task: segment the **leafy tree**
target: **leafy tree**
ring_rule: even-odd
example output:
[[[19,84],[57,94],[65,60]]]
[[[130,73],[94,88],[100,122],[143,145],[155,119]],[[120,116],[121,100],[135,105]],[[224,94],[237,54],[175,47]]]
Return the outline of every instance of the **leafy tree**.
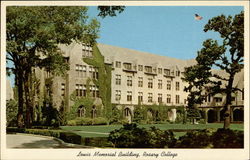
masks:
[[[225,129],[229,128],[230,124],[230,117],[231,93],[232,93],[238,90],[241,91],[240,89],[234,87],[233,84],[236,73],[240,72],[244,66],[243,62],[244,58],[243,56],[244,50],[244,11],[232,17],[232,16],[225,17],[227,16],[221,15],[210,19],[204,28],[204,32],[210,31],[214,31],[219,33],[222,40],[222,44],[220,44],[215,40],[209,39],[203,42],[203,48],[198,52],[198,56],[196,57],[197,65],[186,68],[185,79],[190,85],[185,90],[192,92],[193,96],[193,101],[191,105],[197,103],[201,103],[206,95],[202,90],[204,91],[204,89],[211,94],[222,93],[226,93],[226,102],[224,108],[224,127]],[[211,71],[213,67],[217,67],[221,70],[225,72],[230,76],[227,77],[223,77]],[[225,87],[222,87],[222,81],[225,82]]]
[[[68,67],[62,56],[62,53],[58,47],[58,44],[64,44],[68,45],[74,41],[81,43],[93,44],[98,37],[99,23],[95,18],[88,22],[87,7],[77,7],[39,6],[40,7],[9,6],[6,10],[6,23],[7,45],[7,60],[12,61],[15,66],[11,69],[15,76],[15,82],[18,89],[18,127],[30,127],[32,120],[30,114],[32,110],[32,98],[31,94],[32,81],[31,79],[34,72],[32,68],[36,67],[45,68],[45,70],[55,75],[62,75]],[[27,117],[23,117],[25,111]]]
[[[98,10],[100,11],[98,15],[99,16],[103,18],[108,17],[106,16],[110,16],[113,17],[117,15],[117,12],[120,13],[124,11],[125,7],[126,6],[98,6]]]
[[[9,100],[8,100],[6,104],[6,116],[7,126],[16,126],[17,116],[17,110],[18,112],[17,107],[17,101],[13,99]]]

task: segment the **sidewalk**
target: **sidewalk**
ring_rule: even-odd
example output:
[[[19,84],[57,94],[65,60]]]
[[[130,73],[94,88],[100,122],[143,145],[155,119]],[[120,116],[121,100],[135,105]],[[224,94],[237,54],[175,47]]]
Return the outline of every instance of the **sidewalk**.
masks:
[[[84,146],[73,144],[65,143],[62,141],[58,139],[51,137],[37,135],[27,134],[21,134],[17,133],[19,134],[8,134],[6,135],[7,139],[7,148],[42,148],[46,149],[55,148],[90,148]]]

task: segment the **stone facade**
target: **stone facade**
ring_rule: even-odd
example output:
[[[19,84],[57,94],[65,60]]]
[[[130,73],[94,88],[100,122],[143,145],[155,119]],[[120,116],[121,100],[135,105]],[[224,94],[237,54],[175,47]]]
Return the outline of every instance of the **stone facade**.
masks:
[[[148,105],[160,105],[158,104],[169,106],[186,106],[188,93],[183,91],[185,85],[188,85],[181,79],[185,67],[196,64],[195,59],[186,60],[182,60],[133,50],[124,48],[101,44],[97,44],[98,49],[104,58],[104,63],[112,67],[111,80],[111,103],[119,109],[124,109],[124,115],[130,122],[133,118],[134,106],[139,104]],[[63,52],[66,60],[70,63],[70,68],[65,77],[55,77],[53,80],[53,100],[54,106],[59,107],[64,99],[68,109],[75,103],[70,100],[70,95],[76,91],[77,96],[85,96],[87,79],[91,78],[93,79],[98,78],[98,71],[93,66],[89,65],[82,60],[85,57],[92,57],[92,48],[75,43],[73,43],[67,46],[63,45],[59,46]],[[209,109],[218,108],[222,108],[225,96],[223,94],[221,103],[214,102],[219,100],[214,97],[200,106],[200,108],[206,112],[207,117],[209,113]],[[99,88],[92,83],[90,83],[90,88],[91,92],[95,98],[95,105],[102,105],[102,101],[99,97]],[[44,71],[37,69],[36,73],[41,80],[41,84],[45,84],[45,79],[50,76]],[[243,106],[242,95],[238,92],[234,102],[237,107]],[[243,73],[236,75],[236,83],[243,88]],[[176,117],[176,110],[172,108],[171,112],[167,113],[170,121],[175,121]]]

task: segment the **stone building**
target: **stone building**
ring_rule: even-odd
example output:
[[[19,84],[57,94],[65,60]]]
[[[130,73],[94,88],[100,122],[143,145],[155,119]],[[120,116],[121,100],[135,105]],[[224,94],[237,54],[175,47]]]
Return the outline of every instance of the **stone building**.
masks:
[[[181,77],[185,67],[196,64],[194,59],[184,60],[157,55],[124,48],[101,44],[97,44],[97,47],[104,59],[104,63],[112,68],[111,75],[111,100],[112,105],[123,111],[124,117],[130,122],[133,120],[135,106],[139,104],[148,105],[155,105],[174,106],[185,107],[187,104],[187,97],[188,93],[184,92],[183,90],[186,83],[182,81]],[[69,98],[74,92],[78,97],[82,97],[86,96],[87,84],[88,79],[98,79],[99,77],[98,68],[88,64],[81,59],[86,58],[92,58],[93,54],[92,48],[88,46],[83,46],[77,43],[73,43],[67,46],[63,45],[59,46],[63,52],[66,60],[70,64],[70,69],[65,77],[57,77],[53,78],[53,102],[54,106],[58,107],[64,102],[68,109],[75,103]],[[211,120],[211,118],[207,118],[209,122],[217,121],[218,117],[211,114],[212,110],[216,108],[222,108],[223,104],[215,103],[217,101],[216,96],[199,107],[205,112],[207,117],[216,117],[216,120]],[[100,96],[99,86],[90,81],[89,88],[92,97],[95,97],[95,101],[91,113],[93,118],[97,106],[105,107]],[[37,69],[36,74],[39,78],[41,82],[39,83],[47,85],[45,79],[50,77],[47,72]],[[177,110],[174,108],[163,114],[168,114],[169,121],[175,121],[177,114]],[[235,110],[237,110],[237,107],[243,108],[243,102],[240,97],[236,96],[235,101],[236,105]],[[242,76],[237,76],[237,85],[243,87],[243,77],[242,79],[243,73]],[[84,106],[79,106],[79,116],[84,116]],[[224,102],[223,95],[220,102]],[[45,85],[40,85],[42,91],[44,86]],[[153,114],[149,109],[149,114]],[[213,113],[218,115],[219,113]]]

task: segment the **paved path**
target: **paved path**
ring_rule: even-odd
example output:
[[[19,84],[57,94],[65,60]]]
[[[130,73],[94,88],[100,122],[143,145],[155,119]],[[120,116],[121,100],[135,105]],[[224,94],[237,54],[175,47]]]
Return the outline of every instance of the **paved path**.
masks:
[[[60,141],[55,140],[51,137],[39,136],[35,135],[21,134],[7,134],[7,148],[59,148],[61,145]]]

